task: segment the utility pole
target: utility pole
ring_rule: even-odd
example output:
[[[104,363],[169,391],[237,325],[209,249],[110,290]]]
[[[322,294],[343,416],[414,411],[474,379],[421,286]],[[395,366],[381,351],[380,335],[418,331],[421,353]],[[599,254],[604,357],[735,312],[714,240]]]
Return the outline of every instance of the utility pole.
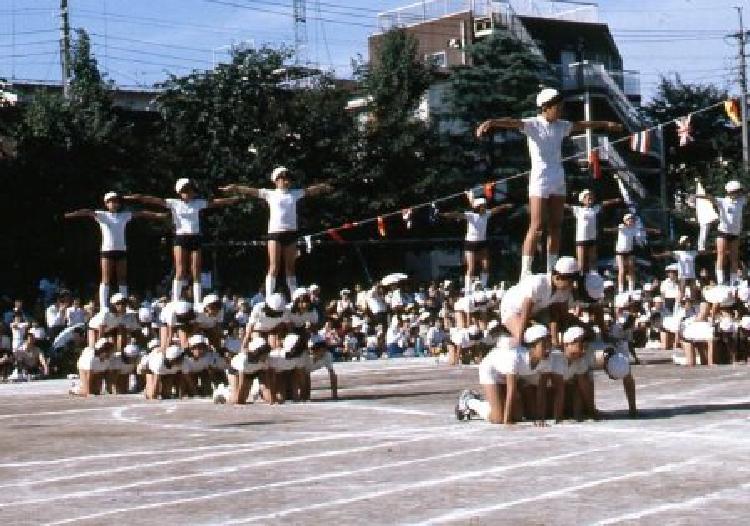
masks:
[[[61,64],[61,75],[64,98],[68,99],[70,94],[70,71],[71,67],[70,52],[70,32],[68,8],[68,0],[60,0],[60,12],[61,22],[60,29],[61,33],[60,42]]]
[[[743,8],[739,6],[734,8],[738,10],[740,29],[735,36],[739,40],[740,80],[741,92],[740,99],[742,123],[743,170],[746,176],[748,171],[750,157],[748,135],[748,119],[747,96],[747,59],[745,50],[747,39],[747,34],[744,29],[743,18]]]

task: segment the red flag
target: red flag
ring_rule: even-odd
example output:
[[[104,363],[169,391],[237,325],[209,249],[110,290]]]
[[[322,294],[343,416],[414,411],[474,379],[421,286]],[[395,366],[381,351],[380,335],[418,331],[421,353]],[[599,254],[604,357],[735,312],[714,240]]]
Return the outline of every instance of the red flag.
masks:
[[[598,150],[592,149],[589,154],[589,165],[592,175],[595,180],[601,179],[602,175],[599,154]]]
[[[494,181],[489,183],[484,184],[484,192],[485,200],[486,198],[488,204],[491,202],[494,196],[494,189],[495,185]]]
[[[724,102],[724,107],[726,112],[728,116],[734,125],[740,125],[742,121],[740,101],[736,99],[730,99]]]
[[[344,239],[339,235],[338,229],[328,229],[326,232],[333,240],[340,243],[344,243]]]
[[[386,237],[386,230],[384,218],[382,216],[378,216],[377,219],[377,225],[378,231],[381,237]]]

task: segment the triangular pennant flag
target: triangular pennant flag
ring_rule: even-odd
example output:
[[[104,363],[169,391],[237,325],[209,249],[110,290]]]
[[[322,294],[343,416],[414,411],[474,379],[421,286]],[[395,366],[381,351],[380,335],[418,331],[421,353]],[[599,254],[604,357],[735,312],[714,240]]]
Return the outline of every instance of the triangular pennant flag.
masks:
[[[312,251],[312,236],[310,235],[304,235],[304,240],[307,252],[309,255]]]
[[[616,179],[620,192],[624,202],[628,207],[632,207],[635,203],[630,193],[626,187],[622,179],[618,176]]]
[[[402,209],[402,218],[406,226],[406,228],[410,230],[412,227],[412,208]]]
[[[630,139],[630,145],[632,150],[644,154],[648,153],[650,146],[650,135],[648,129],[643,131],[634,133]]]
[[[328,229],[326,232],[333,240],[339,243],[344,243],[344,239],[341,236],[338,231],[338,229]]]
[[[382,237],[386,237],[386,230],[385,221],[383,217],[378,215],[377,220],[377,226],[379,234]]]
[[[729,99],[724,102],[724,107],[727,115],[730,119],[734,125],[740,125],[742,121],[741,108],[739,99]]]
[[[484,196],[488,204],[490,204],[494,197],[495,183],[493,182],[489,182],[491,183],[486,183],[484,186]]]
[[[592,149],[589,154],[589,166],[592,173],[592,177],[596,180],[601,179],[602,175],[600,162],[599,153],[597,149]]]
[[[683,147],[694,140],[692,134],[691,120],[692,114],[687,116],[676,119],[677,128],[677,132],[679,139],[679,146]]]

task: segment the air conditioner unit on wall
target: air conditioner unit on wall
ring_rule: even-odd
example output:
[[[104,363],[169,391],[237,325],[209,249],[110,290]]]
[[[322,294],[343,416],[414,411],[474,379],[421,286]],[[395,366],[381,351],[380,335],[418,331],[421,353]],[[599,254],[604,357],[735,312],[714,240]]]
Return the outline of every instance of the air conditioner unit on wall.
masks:
[[[454,49],[460,49],[462,48],[462,44],[461,39],[457,38],[453,38],[448,40],[448,47]]]

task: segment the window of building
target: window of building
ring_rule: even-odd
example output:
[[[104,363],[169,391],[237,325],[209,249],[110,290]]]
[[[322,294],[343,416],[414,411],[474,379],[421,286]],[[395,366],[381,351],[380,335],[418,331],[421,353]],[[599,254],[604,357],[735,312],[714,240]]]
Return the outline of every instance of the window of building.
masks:
[[[438,67],[447,67],[447,55],[446,51],[441,51],[439,52],[432,53],[425,56],[426,61],[431,63]]]

